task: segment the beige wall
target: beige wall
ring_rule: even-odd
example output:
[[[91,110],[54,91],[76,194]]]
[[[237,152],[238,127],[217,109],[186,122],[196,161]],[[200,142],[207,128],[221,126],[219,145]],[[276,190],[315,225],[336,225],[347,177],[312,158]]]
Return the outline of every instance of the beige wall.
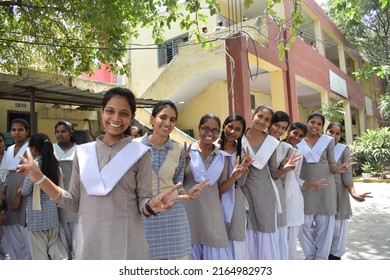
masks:
[[[195,137],[197,140],[199,136],[198,131],[198,126],[200,118],[204,115],[208,113],[212,113],[218,116],[221,120],[221,126],[225,118],[229,115],[228,109],[227,86],[225,81],[217,81],[212,84],[204,91],[200,94],[185,107],[179,114],[179,118],[177,123],[177,127],[182,130],[193,129]]]
[[[163,71],[166,67],[158,67],[158,51],[152,38],[150,29],[145,28],[140,30],[140,36],[137,38],[136,43],[146,46],[150,44],[150,49],[146,50],[133,50],[129,51],[130,66],[130,70],[128,82],[128,86],[134,93],[139,98],[152,84]],[[196,40],[195,36],[191,36],[194,30],[195,29],[185,30],[180,29],[180,22],[171,23],[171,30],[166,30],[164,36],[166,40],[169,40],[185,34],[189,34],[189,40]],[[215,16],[209,18],[207,23],[200,23],[200,28],[207,25],[209,32],[212,32],[215,28]],[[201,5],[206,7],[205,1],[201,0]],[[195,20],[195,15],[191,17]],[[133,48],[137,48],[137,46],[132,46]],[[208,12],[206,9],[204,13]]]

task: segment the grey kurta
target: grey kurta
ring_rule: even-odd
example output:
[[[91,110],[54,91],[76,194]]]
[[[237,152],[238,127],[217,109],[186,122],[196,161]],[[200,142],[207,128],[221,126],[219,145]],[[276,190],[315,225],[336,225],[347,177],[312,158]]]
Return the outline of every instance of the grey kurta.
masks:
[[[304,209],[305,215],[335,215],[337,211],[337,202],[336,186],[334,176],[331,171],[331,167],[336,165],[334,157],[334,141],[330,141],[326,148],[322,152],[319,162],[313,163],[308,163],[304,157],[301,170],[301,178],[303,181],[312,182],[323,179],[326,179],[327,186],[325,186],[319,189],[309,188],[303,189],[304,203]]]
[[[271,174],[277,171],[279,167],[282,160],[292,154],[293,150],[292,146],[290,144],[281,141],[276,149],[269,162],[269,166]],[[277,187],[279,195],[282,208],[282,213],[277,213],[277,221],[278,227],[287,226],[286,209],[286,199],[284,181],[283,175],[274,181]]]
[[[235,196],[233,213],[232,218],[230,223],[226,225],[227,232],[229,240],[238,241],[244,241],[246,237],[245,235],[246,227],[246,205],[247,203],[243,193],[240,187],[235,186]]]
[[[17,173],[16,171],[10,170],[8,174],[8,179],[6,195],[8,205],[8,209],[5,216],[4,226],[17,224],[22,226],[26,226],[26,215],[27,197],[22,196],[21,204],[18,210],[14,211],[10,209],[10,205],[17,193],[17,190],[23,186],[24,177],[25,177],[23,173]]]
[[[268,164],[265,164],[262,169],[258,169],[252,165],[250,167],[248,172],[238,180],[239,185],[240,185],[249,205],[249,210],[248,227],[249,229],[265,233],[272,233],[276,231],[275,215],[276,213],[276,198],[275,191],[272,184],[271,177]],[[257,150],[260,149],[264,142],[264,140],[260,145]]]
[[[336,219],[349,219],[352,215],[352,211],[350,201],[350,195],[348,191],[347,186],[352,186],[353,184],[352,167],[349,167],[345,173],[339,174],[334,174],[337,190],[337,212]],[[351,158],[350,152],[348,147],[346,147],[337,163],[339,165],[347,161]]]
[[[246,212],[247,203],[243,193],[240,187],[236,183],[233,187],[235,188],[234,197],[234,204],[232,216],[230,223],[226,223],[226,228],[229,240],[236,241],[244,241],[246,237],[245,233],[246,231],[246,220],[247,210]],[[229,159],[230,163],[230,169],[235,167],[236,162],[237,152],[235,151]],[[230,174],[233,170],[229,170]]]
[[[59,206],[71,211],[78,212],[79,216],[77,230],[75,234],[76,242],[76,259],[145,259],[149,259],[149,249],[145,238],[141,215],[142,209],[147,200],[152,197],[151,178],[152,169],[150,153],[145,153],[125,174],[111,192],[104,196],[88,195],[80,179],[79,166],[76,151],[69,191],[62,190],[62,197]],[[107,145],[98,138],[96,142],[97,156],[100,170],[119,152],[130,142],[132,138],[125,138],[111,145]]]
[[[217,248],[228,248],[228,241],[220,199],[218,186],[228,179],[228,161],[225,157],[225,166],[219,179],[212,185],[205,187],[202,191],[201,195],[195,200],[185,201],[185,207],[190,225],[191,237],[191,242],[194,244],[200,244]],[[197,183],[194,179],[189,166],[186,167],[183,185],[186,191],[187,191]],[[217,148],[203,161],[206,169],[210,166],[213,158],[218,150]],[[197,144],[196,143],[192,145],[192,149],[197,149]]]
[[[73,165],[73,161],[67,160],[65,161],[59,161],[59,165],[63,173],[64,183],[64,188],[65,190],[69,190],[69,184],[70,182]],[[66,223],[77,222],[78,216],[78,214],[76,213],[71,212],[62,208],[59,208],[59,215],[60,223]]]

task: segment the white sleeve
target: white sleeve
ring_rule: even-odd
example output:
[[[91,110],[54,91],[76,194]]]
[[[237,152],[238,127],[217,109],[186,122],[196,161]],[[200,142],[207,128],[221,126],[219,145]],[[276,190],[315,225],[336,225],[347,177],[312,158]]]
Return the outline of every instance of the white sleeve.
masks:
[[[6,167],[7,157],[7,153],[5,150],[4,154],[0,167],[0,184],[2,185],[6,183],[8,176],[9,171],[8,171]]]

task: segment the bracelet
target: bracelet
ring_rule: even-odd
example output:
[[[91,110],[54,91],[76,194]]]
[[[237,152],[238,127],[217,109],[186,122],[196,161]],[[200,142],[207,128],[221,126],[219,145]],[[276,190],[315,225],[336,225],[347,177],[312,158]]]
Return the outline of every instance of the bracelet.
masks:
[[[43,177],[39,180],[36,182],[34,183],[37,185],[41,184],[45,179],[46,181],[46,177],[47,178],[44,174]]]
[[[147,212],[150,212],[148,213],[154,216],[158,216],[156,215],[160,212],[155,212],[151,207],[149,204],[150,200],[150,198],[146,203],[145,205]]]
[[[61,192],[60,190],[56,198],[52,199],[54,198],[49,197],[51,201],[55,201],[61,196]]]

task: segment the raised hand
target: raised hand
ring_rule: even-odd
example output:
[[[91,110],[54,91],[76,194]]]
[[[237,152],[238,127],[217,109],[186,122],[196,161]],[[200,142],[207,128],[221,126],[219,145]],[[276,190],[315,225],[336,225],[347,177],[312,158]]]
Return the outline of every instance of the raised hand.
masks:
[[[154,197],[149,202],[150,207],[152,208],[154,212],[165,212],[171,210],[174,205],[174,200],[175,202],[177,196],[171,195],[183,184],[180,182],[175,185],[170,187],[170,188]]]
[[[337,172],[339,173],[343,173],[347,171],[349,167],[355,164],[357,164],[357,162],[354,162],[352,158],[351,158],[339,166],[337,168]]]
[[[296,151],[295,151],[289,156],[287,162],[281,167],[287,171],[289,171],[294,170],[298,161],[302,159],[302,156],[300,155],[295,155],[296,153]]]
[[[27,176],[30,181],[35,182],[39,181],[43,177],[43,173],[41,171],[35,163],[30,150],[31,149],[27,148],[26,151],[27,158],[23,156],[20,155],[19,157],[23,163],[19,165],[18,166],[16,170],[17,172],[22,173],[26,176]]]
[[[187,195],[178,195],[176,198],[176,200],[192,200],[197,198],[201,193],[204,188],[209,186],[210,184],[209,180],[204,180],[204,181],[195,185],[188,191]]]
[[[241,162],[239,161],[240,157],[238,155],[236,163],[240,163],[240,167],[241,165],[243,169],[249,170],[250,165],[253,163],[254,159],[251,159],[248,147],[247,147],[242,150],[244,155]]]
[[[190,153],[192,144],[187,145],[187,142],[185,142],[184,145],[184,149],[186,157],[185,166],[189,166],[188,165],[191,160],[191,158]]]
[[[202,190],[210,184],[208,180],[204,180],[204,181],[195,185],[189,190],[188,194],[182,195],[171,195],[183,184],[180,182],[154,197],[149,202],[150,207],[152,208],[154,212],[165,212],[171,210],[175,204],[175,200],[189,200],[197,198],[201,193]]]
[[[236,164],[230,176],[234,178],[234,180],[238,180],[244,173],[248,171],[250,165],[253,161],[249,159],[246,159],[240,162],[240,156],[237,156],[236,160]]]

